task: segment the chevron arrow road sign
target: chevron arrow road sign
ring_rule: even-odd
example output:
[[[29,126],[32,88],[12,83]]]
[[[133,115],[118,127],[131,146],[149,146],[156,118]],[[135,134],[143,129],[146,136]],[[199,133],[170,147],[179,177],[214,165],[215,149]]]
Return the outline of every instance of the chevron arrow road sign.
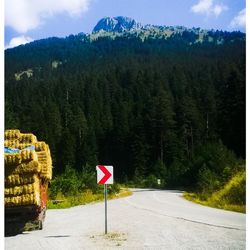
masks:
[[[97,175],[97,183],[100,184],[113,184],[113,166],[98,165],[97,167],[96,165]]]

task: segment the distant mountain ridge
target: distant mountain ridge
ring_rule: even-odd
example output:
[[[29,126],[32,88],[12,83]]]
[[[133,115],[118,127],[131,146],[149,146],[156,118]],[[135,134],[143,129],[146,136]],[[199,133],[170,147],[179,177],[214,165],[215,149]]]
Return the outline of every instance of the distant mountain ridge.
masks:
[[[103,30],[103,31],[112,32],[118,32],[129,31],[142,28],[142,26],[140,23],[133,19],[128,17],[119,16],[117,17],[105,17],[100,20],[96,25],[93,30],[93,32],[97,32]]]
[[[206,30],[199,28],[189,28],[182,26],[171,26],[153,25],[149,24],[143,25],[135,20],[128,17],[119,16],[117,17],[104,17],[97,23],[89,37],[90,40],[95,40],[101,37],[108,37],[111,39],[115,39],[118,37],[137,37],[143,41],[147,39],[163,39],[167,40],[173,38],[182,40],[188,42],[189,45],[193,44],[206,42],[213,43],[217,45],[222,44],[227,41],[233,41],[236,39],[245,40],[245,34],[240,32],[233,32],[214,30]]]
[[[197,27],[189,28],[180,25],[172,26],[160,25],[156,25],[148,24],[144,25],[129,17],[118,16],[116,17],[105,17],[99,20],[93,29],[92,33],[87,33],[81,32],[75,35],[71,34],[65,38],[61,38],[53,37],[37,40],[21,46],[29,46],[30,44],[34,44],[46,42],[50,42],[56,39],[59,40],[78,40],[82,42],[92,42],[97,40],[101,38],[105,38],[113,40],[120,38],[128,39],[135,38],[140,40],[143,42],[147,40],[153,40],[158,39],[162,40],[175,41],[186,43],[188,45],[207,43],[217,45],[221,45],[228,42],[233,42],[237,40],[246,41],[246,34],[239,31],[228,31],[216,30],[212,29],[208,30]],[[5,50],[12,49],[10,48]]]

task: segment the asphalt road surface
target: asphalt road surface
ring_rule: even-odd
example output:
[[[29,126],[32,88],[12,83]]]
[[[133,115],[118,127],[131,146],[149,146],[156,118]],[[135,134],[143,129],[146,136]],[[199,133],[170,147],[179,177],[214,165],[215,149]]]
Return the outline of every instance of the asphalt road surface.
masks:
[[[115,200],[108,201],[108,234],[104,236],[104,202],[70,208],[71,209],[49,210],[48,209],[43,230],[39,231],[26,232],[12,237],[5,237],[5,249],[14,250],[35,250],[44,249],[53,250],[104,249],[126,249],[130,250],[150,249],[155,250],[188,249],[192,250],[199,249],[238,249],[246,249],[246,235],[245,214],[238,213],[215,209],[195,204],[184,199],[181,191],[166,191],[143,189],[134,189],[132,196]]]

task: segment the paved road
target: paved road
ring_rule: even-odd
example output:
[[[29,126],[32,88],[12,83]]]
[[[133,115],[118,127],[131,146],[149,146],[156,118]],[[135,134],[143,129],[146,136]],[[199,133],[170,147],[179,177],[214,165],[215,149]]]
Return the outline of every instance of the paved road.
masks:
[[[132,196],[115,200],[108,201],[108,235],[104,237],[104,203],[99,203],[74,207],[69,209],[57,210],[48,210],[43,231],[25,232],[19,235],[5,238],[5,249],[14,250],[37,250],[42,249],[54,250],[107,249],[122,249],[135,250],[146,249],[155,250],[188,249],[192,250],[199,249],[231,249],[245,249],[246,232],[245,219],[245,215],[243,214],[215,209],[195,204],[184,199],[180,191],[168,191],[135,189]]]

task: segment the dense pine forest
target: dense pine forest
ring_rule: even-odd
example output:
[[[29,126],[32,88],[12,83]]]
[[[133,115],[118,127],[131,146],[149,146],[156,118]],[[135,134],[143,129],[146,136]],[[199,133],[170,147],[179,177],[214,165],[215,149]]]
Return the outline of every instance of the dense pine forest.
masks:
[[[66,38],[51,38],[37,41],[5,51],[5,129],[17,128],[24,132],[31,132],[49,144],[53,158],[54,176],[61,174],[69,167],[77,171],[94,172],[96,164],[114,165],[115,181],[122,182],[132,181],[136,182],[146,179],[151,182],[160,177],[165,186],[173,187],[180,186],[200,187],[198,185],[218,185],[229,179],[238,169],[238,160],[245,159],[245,34],[238,32],[233,33],[217,31],[210,32],[211,39],[195,42],[198,36],[190,30],[167,38],[149,36],[144,39],[128,33],[121,36],[96,36],[93,40],[90,35],[71,35]],[[218,36],[223,42],[218,43]]]

